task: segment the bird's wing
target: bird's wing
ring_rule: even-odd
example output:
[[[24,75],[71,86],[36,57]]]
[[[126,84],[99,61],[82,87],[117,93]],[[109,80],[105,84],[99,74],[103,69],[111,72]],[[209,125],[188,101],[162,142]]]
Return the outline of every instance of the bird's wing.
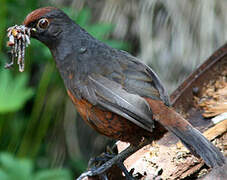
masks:
[[[145,98],[149,98],[162,101],[168,105],[169,103],[167,94],[156,74],[147,66],[137,60],[136,58],[125,52],[120,51],[103,53],[97,55],[93,54],[90,58],[78,58],[77,61],[72,61],[73,57],[69,57],[71,64],[67,68],[77,72],[75,76],[72,80],[68,80],[68,75],[66,72],[66,78],[62,78],[69,81],[67,83],[67,88],[71,91],[76,98],[84,98],[92,104],[120,115],[141,127],[150,131],[152,131],[154,122],[152,118],[152,112]],[[108,56],[105,54],[111,54]]]
[[[140,96],[163,101],[168,107],[170,104],[169,97],[167,92],[165,88],[156,74],[150,67],[144,64],[139,60],[135,57],[126,52],[122,51],[119,51],[123,54],[120,56],[125,58],[119,58],[118,62],[121,64],[123,70],[124,78],[124,83],[123,85],[125,90],[134,94],[136,94],[140,95]],[[122,76],[120,79],[121,79],[122,82]]]
[[[89,86],[87,86],[88,91],[86,92],[93,92],[88,94],[92,95],[94,97],[90,97],[93,102],[93,104],[100,106],[102,108],[106,109],[115,113],[129,120],[139,126],[149,131],[152,131],[153,127],[152,111],[149,107],[148,103],[141,97],[137,95],[129,93],[125,90],[123,89],[121,85],[113,81],[108,79],[101,75],[90,75],[88,76],[89,82]],[[87,93],[86,96],[89,101],[89,97]],[[87,91],[82,91],[85,92]]]

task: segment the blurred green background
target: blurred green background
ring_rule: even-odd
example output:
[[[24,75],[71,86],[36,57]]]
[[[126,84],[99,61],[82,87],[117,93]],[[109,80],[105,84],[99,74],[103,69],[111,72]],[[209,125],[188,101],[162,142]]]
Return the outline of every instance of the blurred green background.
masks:
[[[99,0],[95,1],[83,0],[52,1],[36,0],[30,1],[0,0],[0,179],[17,179],[21,180],[30,179],[71,179],[77,176],[86,169],[88,159],[92,156],[97,155],[102,152],[107,144],[113,144],[112,140],[99,135],[85,125],[77,114],[75,109],[67,96],[63,83],[57,71],[49,50],[42,44],[35,40],[31,40],[31,45],[26,49],[25,72],[20,74],[16,65],[10,70],[4,70],[5,63],[10,61],[8,54],[9,48],[6,47],[7,38],[6,33],[6,28],[17,24],[21,24],[28,13],[37,8],[44,6],[55,6],[61,8],[74,20],[95,37],[113,47],[128,51],[153,67],[166,86],[169,92],[173,92],[177,85],[216,49],[227,41],[227,2],[223,0],[209,2],[204,0],[199,1],[187,0],[164,1],[152,0],[143,0],[139,1],[133,0]]]

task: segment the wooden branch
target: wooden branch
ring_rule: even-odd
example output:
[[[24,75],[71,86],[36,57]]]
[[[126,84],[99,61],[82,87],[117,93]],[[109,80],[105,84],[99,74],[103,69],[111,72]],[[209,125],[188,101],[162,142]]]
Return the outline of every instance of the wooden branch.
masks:
[[[225,120],[224,120],[212,127],[205,131],[203,134],[207,139],[211,141],[217,137],[225,133],[226,131],[227,133],[227,119]],[[178,142],[177,145],[180,148],[185,146],[180,142]]]
[[[151,179],[159,176],[164,179],[183,179],[191,175],[200,170],[204,163],[201,159],[199,159],[194,156],[183,146],[181,142],[172,143],[171,141],[171,145],[166,144],[166,145],[155,143],[149,145],[138,151],[127,159],[125,162],[125,166],[130,170],[130,169],[134,168],[136,173],[138,172],[143,175],[146,174],[146,178]],[[223,140],[222,144],[227,143],[220,137],[227,136],[227,120],[225,120],[208,129],[208,130],[203,133],[205,137],[209,139],[209,140],[213,140],[218,137]],[[124,149],[128,144],[120,142],[118,146],[120,150]],[[168,142],[170,138],[170,134],[165,136],[162,141],[164,142]],[[204,170],[200,174],[206,173],[210,170]],[[226,148],[221,150],[226,152]],[[220,148],[225,148],[224,147],[218,147]]]

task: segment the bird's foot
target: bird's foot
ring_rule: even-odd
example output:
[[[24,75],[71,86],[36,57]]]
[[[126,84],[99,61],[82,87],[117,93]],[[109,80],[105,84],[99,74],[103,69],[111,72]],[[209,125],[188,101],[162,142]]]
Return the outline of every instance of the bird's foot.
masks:
[[[127,180],[134,180],[131,173],[129,172],[128,171],[124,165],[121,156],[114,154],[104,153],[99,156],[94,158],[91,158],[89,162],[89,170],[81,174],[79,178],[77,178],[77,180],[81,180],[86,177],[93,176],[98,176],[103,180],[108,180],[108,177],[106,173],[108,169],[115,165],[120,168],[123,173],[124,173]]]
[[[95,167],[99,167],[106,162],[111,159],[118,154],[117,146],[114,143],[114,146],[112,148],[108,146],[106,147],[106,151],[100,155],[96,157],[91,158],[88,163],[88,168],[90,169]]]
[[[111,159],[115,156],[117,155],[106,153],[102,153],[100,156],[94,157],[89,160],[88,164],[88,168],[91,169],[95,167],[99,167],[106,162]]]
[[[118,154],[117,150],[108,146],[107,145],[106,152],[102,153],[101,155],[90,159],[88,165],[89,170],[88,171],[83,173],[77,180],[80,180],[81,177],[82,179],[87,176],[97,176],[97,175],[103,180],[108,180],[108,175],[107,177],[106,170],[107,170],[114,165],[115,165],[121,169],[121,170],[125,175],[127,180],[134,180],[131,173],[127,171],[127,170],[122,161],[118,158],[115,159],[117,160],[111,161],[111,159],[112,159],[117,156],[118,156]],[[108,164],[113,164],[111,165]]]
[[[86,177],[97,176],[105,180],[108,180],[108,178],[106,174],[107,170],[111,168],[114,165],[118,166],[124,174],[126,179],[129,180],[135,180],[135,179],[132,175],[132,173],[127,170],[123,163],[125,159],[141,148],[148,144],[148,142],[144,141],[144,143],[142,143],[137,146],[130,146],[120,153],[116,155],[117,154],[111,154],[106,153],[99,157],[95,158],[91,160],[90,164],[94,164],[95,162],[95,166],[91,168],[87,171],[81,174],[77,179],[77,180],[81,180]],[[101,160],[100,161],[100,162],[97,161]]]

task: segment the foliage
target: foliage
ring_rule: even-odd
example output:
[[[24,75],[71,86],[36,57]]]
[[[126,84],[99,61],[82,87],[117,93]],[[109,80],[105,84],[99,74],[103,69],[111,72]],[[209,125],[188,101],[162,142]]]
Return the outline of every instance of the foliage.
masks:
[[[15,24],[20,24],[28,13],[40,6],[47,6],[46,2],[41,0],[27,1],[5,0],[0,1],[0,97],[0,151],[6,151],[11,154],[1,153],[0,156],[0,179],[39,179],[70,179],[68,171],[64,170],[48,170],[49,167],[59,167],[66,166],[74,172],[74,176],[84,170],[86,162],[79,152],[72,156],[67,155],[61,162],[55,159],[61,159],[61,149],[66,149],[67,143],[74,144],[74,141],[65,142],[64,133],[65,112],[71,112],[76,110],[69,108],[66,104],[68,100],[63,83],[56,69],[50,53],[47,47],[35,40],[31,40],[31,45],[26,50],[26,65],[24,73],[19,73],[16,63],[13,68],[7,71],[3,68],[5,63],[10,61],[7,55],[8,50],[5,46],[7,40],[6,35],[6,28]],[[83,9],[77,13],[69,8],[65,8],[65,12],[69,15],[79,24],[95,37],[113,47],[127,50],[128,44],[119,40],[111,39],[110,36],[114,29],[114,25],[103,23],[91,23],[91,11],[88,9]],[[10,155],[13,154],[19,157],[29,157],[33,160],[22,159],[18,159]]]
[[[23,106],[28,99],[33,95],[33,90],[30,88],[26,87],[27,81],[28,83],[28,78],[27,74],[21,74],[16,77],[13,80],[13,78],[9,71],[1,71],[0,74],[1,81],[0,88],[0,113],[6,113],[16,111],[23,107]]]
[[[16,180],[14,179],[21,180],[54,180],[52,179],[59,180],[68,180],[72,179],[69,171],[64,169],[58,169],[38,170],[34,173],[34,163],[30,160],[26,159],[22,159],[16,158],[11,155],[8,153],[0,153],[0,179],[3,180]]]
[[[89,33],[101,41],[106,43],[112,47],[119,49],[123,49],[126,50],[130,47],[129,46],[126,42],[118,40],[110,39],[108,37],[113,30],[114,30],[114,26],[113,24],[103,23],[100,22],[95,24],[91,24],[91,12],[89,9],[85,8],[79,12],[77,13],[71,9],[64,9],[64,11],[72,17],[75,21],[78,24],[82,27]]]

